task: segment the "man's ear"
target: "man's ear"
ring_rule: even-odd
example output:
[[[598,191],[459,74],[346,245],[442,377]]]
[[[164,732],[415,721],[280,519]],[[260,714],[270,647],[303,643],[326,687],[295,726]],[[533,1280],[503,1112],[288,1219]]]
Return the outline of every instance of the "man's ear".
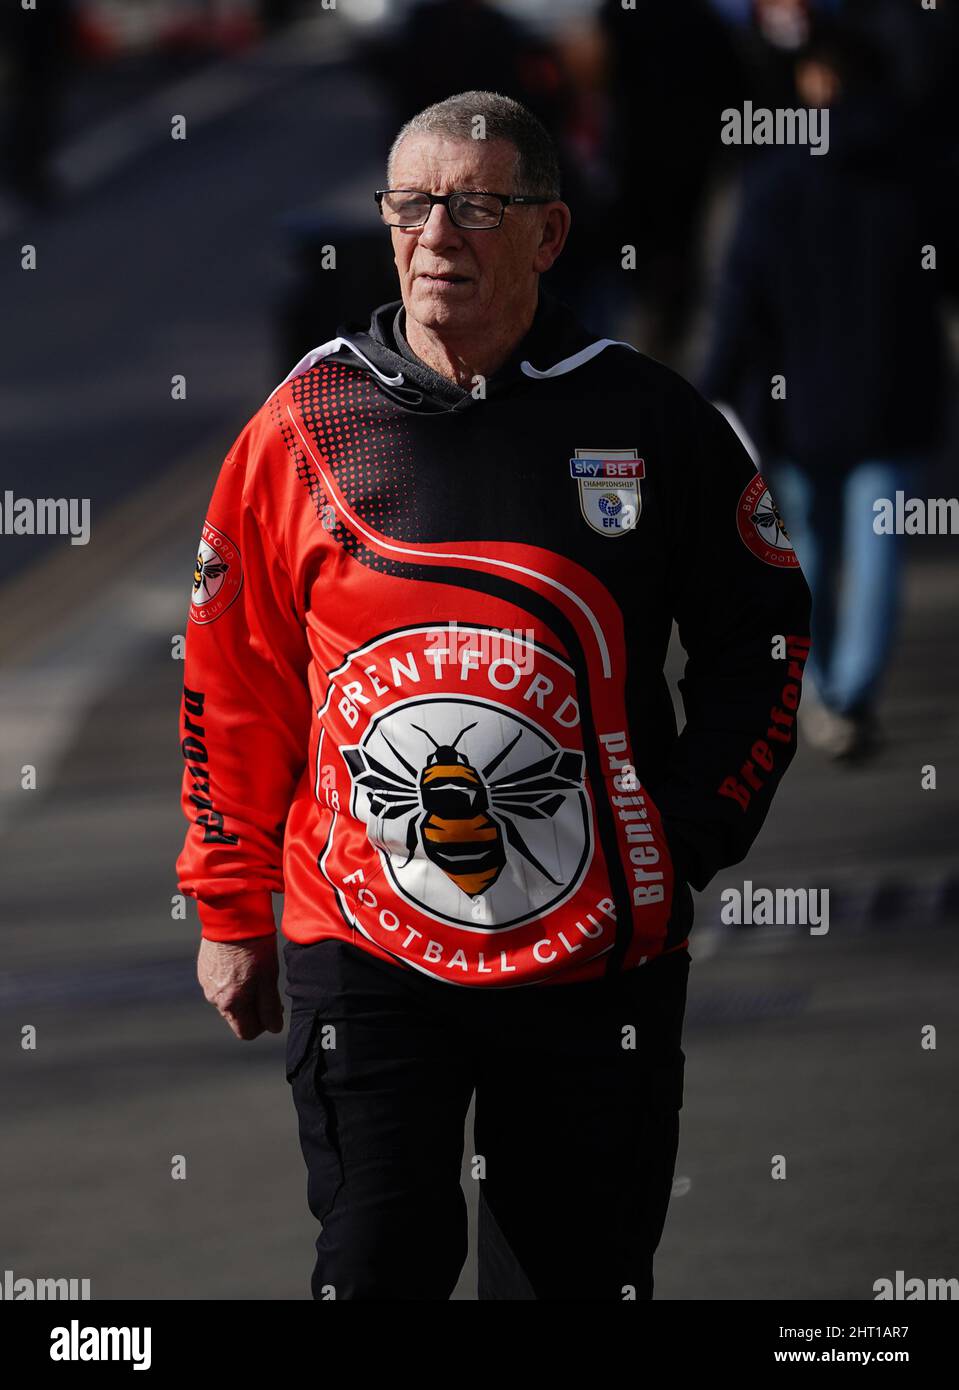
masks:
[[[569,233],[571,222],[571,213],[567,204],[559,199],[545,206],[540,239],[534,256],[533,269],[540,274],[549,270],[562,251]]]

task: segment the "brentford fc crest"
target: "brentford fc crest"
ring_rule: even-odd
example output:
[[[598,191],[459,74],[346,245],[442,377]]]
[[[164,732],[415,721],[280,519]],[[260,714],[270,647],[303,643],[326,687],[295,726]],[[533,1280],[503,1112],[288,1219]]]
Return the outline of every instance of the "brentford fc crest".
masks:
[[[765,481],[760,473],[744,489],[737,505],[737,526],[741,538],[749,550],[765,563],[781,568],[798,567],[799,562],[786,528]]]
[[[601,535],[612,538],[624,535],[636,527],[641,511],[641,481],[645,475],[645,465],[635,449],[623,450],[576,449],[570,464],[570,474],[578,482],[580,507],[587,524]]]
[[[401,701],[372,722],[361,744],[341,750],[353,777],[352,814],[366,824],[370,840],[383,854],[385,867],[401,895],[422,910],[456,924],[499,930],[543,914],[568,894],[585,864],[589,822],[583,782],[583,752],[564,748],[543,727],[494,699],[456,697]]]
[[[345,918],[380,947],[432,974],[464,983],[519,982],[545,965],[573,958],[583,961],[610,948],[616,927],[604,860],[596,854],[593,795],[586,772],[575,672],[561,656],[526,635],[493,628],[444,626],[404,628],[377,638],[330,673],[330,687],[319,713],[320,731],[316,755],[316,795],[332,816],[316,863],[334,887]]]
[[[214,621],[233,603],[242,586],[242,569],[239,548],[221,531],[205,520],[203,527],[194,570],[192,598],[189,617],[192,621],[202,624]]]

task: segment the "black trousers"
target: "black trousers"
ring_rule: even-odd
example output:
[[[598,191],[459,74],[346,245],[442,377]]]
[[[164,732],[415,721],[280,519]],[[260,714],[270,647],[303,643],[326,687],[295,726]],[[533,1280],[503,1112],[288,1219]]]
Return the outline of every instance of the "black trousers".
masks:
[[[653,1257],[664,1227],[677,1153],[685,1058],[681,1044],[690,956],[682,948],[607,982],[491,989],[457,986],[381,961],[349,942],[325,941],[306,946],[284,944],[291,1011],[286,1062],[307,1170],[308,1207],[322,1225],[312,1283],[314,1299],[449,1299],[467,1255],[467,1208],[461,1184],[465,1118],[475,1089],[475,1151],[467,1171],[479,1184],[479,1299],[649,1300],[653,1293]]]

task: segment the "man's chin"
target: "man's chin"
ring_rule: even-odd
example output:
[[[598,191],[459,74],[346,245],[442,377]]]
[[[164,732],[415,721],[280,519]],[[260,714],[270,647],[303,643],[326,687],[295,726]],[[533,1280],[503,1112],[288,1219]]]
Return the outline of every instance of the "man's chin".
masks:
[[[410,307],[413,316],[426,327],[434,327],[443,324],[465,325],[479,318],[479,309],[476,297],[476,286],[474,282],[464,282],[443,287],[440,283],[417,280],[414,284]]]

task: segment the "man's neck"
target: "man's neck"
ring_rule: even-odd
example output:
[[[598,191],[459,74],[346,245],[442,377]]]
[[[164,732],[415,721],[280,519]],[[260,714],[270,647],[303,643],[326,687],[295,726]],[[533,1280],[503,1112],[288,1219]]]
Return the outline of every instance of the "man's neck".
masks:
[[[473,387],[476,377],[489,378],[509,359],[532,325],[537,308],[535,300],[520,320],[513,319],[506,325],[493,323],[484,326],[481,335],[445,335],[425,327],[407,313],[405,317],[405,337],[410,348],[419,358],[436,372],[466,389]]]

